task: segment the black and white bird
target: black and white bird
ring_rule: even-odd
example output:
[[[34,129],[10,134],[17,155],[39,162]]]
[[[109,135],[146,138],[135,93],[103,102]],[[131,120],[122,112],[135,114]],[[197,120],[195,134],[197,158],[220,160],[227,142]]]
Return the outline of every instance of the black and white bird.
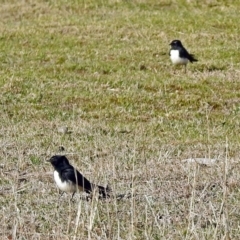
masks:
[[[74,195],[74,194],[79,191],[85,192],[90,194],[95,191],[98,192],[101,197],[104,198],[110,197],[109,192],[110,194],[110,190],[107,186],[106,188],[101,186],[96,185],[92,183],[87,179],[75,168],[71,165],[66,157],[62,155],[55,155],[57,156],[52,156],[48,161],[51,163],[54,168],[54,179],[59,189],[63,192],[68,192],[72,193],[72,199]]]
[[[191,63],[198,61],[194,56],[193,54],[188,53],[188,52],[183,46],[180,40],[173,40],[169,45],[171,46],[170,53],[169,51],[170,58],[173,64],[176,65],[184,65],[185,67],[185,74],[186,72],[186,66],[190,60]]]

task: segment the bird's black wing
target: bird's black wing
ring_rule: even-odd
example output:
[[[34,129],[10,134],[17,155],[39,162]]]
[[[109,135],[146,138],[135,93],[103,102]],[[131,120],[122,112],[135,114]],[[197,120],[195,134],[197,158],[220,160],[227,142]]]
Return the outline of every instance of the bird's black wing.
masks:
[[[98,186],[99,192],[99,193],[103,198],[107,198],[110,197],[111,188],[108,186],[106,188],[101,186]]]
[[[197,62],[198,61],[193,54],[189,54],[189,57],[188,58],[191,63],[193,62]]]
[[[111,191],[112,190],[108,187],[104,187],[93,184],[87,179],[76,169],[71,165],[69,163],[69,165],[62,167],[59,175],[60,175],[62,181],[70,181],[72,182],[81,188],[81,190],[86,192],[89,193],[93,192],[94,189],[97,188],[100,195],[104,198],[106,198],[110,196],[109,194]]]
[[[187,50],[183,47],[179,47],[179,56],[182,58],[187,58],[188,59],[189,58],[189,54]]]
[[[193,54],[189,54],[187,50],[183,47],[182,47],[180,48],[179,49],[179,56],[182,58],[187,58],[191,63],[195,61],[199,61],[197,59],[196,60]]]
[[[89,180],[84,177],[79,171],[72,166],[71,165],[62,170],[61,175],[64,180],[68,180],[73,182],[75,184],[82,188],[84,188],[82,189],[88,193],[92,192],[92,185]]]

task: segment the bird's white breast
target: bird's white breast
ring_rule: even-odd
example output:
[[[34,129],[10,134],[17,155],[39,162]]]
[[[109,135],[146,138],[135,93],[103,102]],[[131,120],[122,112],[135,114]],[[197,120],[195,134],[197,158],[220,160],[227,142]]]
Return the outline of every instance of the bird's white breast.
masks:
[[[179,51],[177,50],[170,50],[170,58],[173,64],[178,65],[185,65],[187,64],[189,60],[186,58],[180,58],[179,53]]]
[[[54,171],[54,179],[58,187],[61,191],[68,192],[74,192],[76,191],[76,187],[75,184],[74,184],[70,181],[62,181],[60,177],[58,172],[56,171]]]

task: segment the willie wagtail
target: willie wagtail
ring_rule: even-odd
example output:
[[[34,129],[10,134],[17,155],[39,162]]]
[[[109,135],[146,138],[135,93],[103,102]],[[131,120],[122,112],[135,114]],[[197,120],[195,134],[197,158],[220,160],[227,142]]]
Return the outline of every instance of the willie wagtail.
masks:
[[[71,192],[72,194],[72,199],[76,191],[81,191],[91,194],[94,190],[98,191],[100,196],[104,198],[110,197],[109,193],[111,191],[110,190],[107,186],[106,188],[101,186],[96,185],[92,183],[88,180],[75,168],[71,165],[66,157],[61,155],[55,155],[57,156],[52,156],[48,161],[51,163],[54,168],[54,179],[59,189],[64,192]]]
[[[170,58],[173,64],[176,65],[184,65],[185,67],[185,74],[186,72],[186,66],[189,61],[192,63],[197,61],[199,60],[195,59],[194,55],[190,54],[183,46],[180,40],[173,40],[169,45],[171,46],[170,53],[169,51]]]

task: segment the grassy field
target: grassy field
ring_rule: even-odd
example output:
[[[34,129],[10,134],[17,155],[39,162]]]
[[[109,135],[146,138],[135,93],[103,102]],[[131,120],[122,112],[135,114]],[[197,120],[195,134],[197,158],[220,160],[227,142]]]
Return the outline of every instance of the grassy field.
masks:
[[[2,0],[0,7],[0,102],[1,123],[0,128],[0,239],[127,239],[210,239],[240,239],[240,168],[239,164],[240,102],[240,80],[239,1],[195,0],[100,0],[37,0]],[[52,166],[45,161],[54,154],[64,154],[88,178],[95,183],[112,186],[113,198],[103,201],[95,198],[91,201],[85,201],[78,193],[72,203],[67,193],[60,200],[52,175]],[[180,39],[186,48],[198,58],[199,62],[188,65],[186,75],[182,68],[174,69],[168,57],[169,43],[174,39]],[[214,165],[185,162],[190,158],[217,159]],[[121,199],[116,198],[120,194],[128,196]],[[68,128],[68,133],[63,133],[63,128]]]

